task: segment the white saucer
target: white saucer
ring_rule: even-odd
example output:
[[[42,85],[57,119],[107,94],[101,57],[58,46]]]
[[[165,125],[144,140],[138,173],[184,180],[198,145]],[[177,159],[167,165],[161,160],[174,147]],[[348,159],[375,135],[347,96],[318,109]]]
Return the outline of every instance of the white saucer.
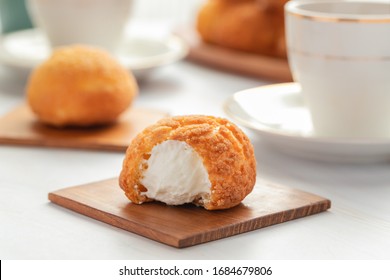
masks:
[[[352,138],[335,138],[317,137],[313,132],[309,111],[305,107],[300,92],[300,88],[299,84],[293,83],[286,83],[259,87],[237,92],[226,101],[224,105],[225,112],[234,120],[238,123],[259,133],[265,141],[280,150],[297,156],[320,160],[344,162],[365,162],[386,161],[390,161],[390,139],[364,138],[360,139]]]
[[[178,37],[171,35],[164,39],[156,39],[144,37],[127,37],[118,51],[117,57],[124,66],[133,72],[137,79],[145,78],[150,72],[156,68],[179,60],[186,56],[188,52],[188,48],[184,42]],[[0,40],[0,62],[9,67],[24,73],[29,72],[49,56],[51,51],[44,34],[38,29],[27,29],[2,36]]]

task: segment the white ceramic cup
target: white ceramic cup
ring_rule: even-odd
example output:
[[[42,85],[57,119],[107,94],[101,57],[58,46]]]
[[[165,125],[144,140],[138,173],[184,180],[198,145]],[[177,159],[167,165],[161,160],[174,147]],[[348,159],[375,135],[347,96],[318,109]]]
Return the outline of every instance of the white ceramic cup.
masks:
[[[52,48],[55,47],[79,43],[101,47],[111,52],[115,52],[121,42],[126,24],[129,18],[133,2],[133,0],[26,0],[28,10],[31,17],[36,26],[44,31]]]
[[[286,27],[286,33],[289,63],[295,81],[301,84],[303,97],[311,113],[315,135],[330,137],[375,138],[385,138],[390,137],[390,1],[375,2],[371,1],[329,1],[290,1],[285,5]]]

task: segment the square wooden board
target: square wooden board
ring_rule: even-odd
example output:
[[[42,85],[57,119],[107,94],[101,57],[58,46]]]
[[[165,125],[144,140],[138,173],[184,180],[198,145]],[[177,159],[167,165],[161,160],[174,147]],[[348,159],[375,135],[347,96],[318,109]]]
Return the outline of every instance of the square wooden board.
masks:
[[[125,151],[133,138],[147,126],[152,124],[164,117],[168,116],[167,113],[150,109],[136,108],[132,108],[123,113],[116,124],[110,126],[89,128],[56,128],[45,125],[39,122],[29,108],[27,104],[23,104],[13,110],[7,114],[0,118],[0,144],[54,147],[92,149],[114,151]]]
[[[239,205],[228,210],[208,211],[200,207],[190,205],[178,206],[168,206],[162,203],[154,202],[137,205],[130,202],[119,187],[117,178],[106,180],[63,189],[49,193],[49,201],[95,219],[165,244],[180,248],[199,244],[231,236],[299,218],[322,212],[330,208],[331,202],[325,198],[299,190],[263,182],[259,178],[253,192]]]

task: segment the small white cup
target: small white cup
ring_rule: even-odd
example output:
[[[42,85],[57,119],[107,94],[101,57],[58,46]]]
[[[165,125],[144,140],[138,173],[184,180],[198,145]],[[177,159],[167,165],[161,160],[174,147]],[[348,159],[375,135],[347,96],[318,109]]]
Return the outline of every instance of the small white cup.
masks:
[[[390,2],[354,1],[289,1],[285,7],[287,47],[289,63],[295,81],[301,84],[303,97],[311,113],[315,135],[328,137],[379,138],[390,137]]]
[[[133,0],[26,0],[28,10],[35,25],[43,30],[47,37],[51,47],[55,47],[79,43],[101,47],[111,52],[115,52],[122,40],[124,29],[129,18]]]

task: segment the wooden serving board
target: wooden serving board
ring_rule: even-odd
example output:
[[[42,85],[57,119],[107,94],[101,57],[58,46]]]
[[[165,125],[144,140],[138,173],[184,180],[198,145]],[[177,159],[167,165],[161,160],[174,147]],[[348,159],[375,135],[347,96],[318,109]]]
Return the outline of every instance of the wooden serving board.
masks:
[[[125,151],[133,138],[147,126],[154,123],[169,114],[159,111],[155,111],[150,109],[132,108],[125,112],[120,118],[116,124],[110,126],[106,126],[90,128],[56,128],[45,125],[38,121],[29,108],[27,104],[23,104],[13,110],[4,116],[0,118],[0,144],[23,145],[33,146],[56,147],[70,148],[91,149],[114,151]]]
[[[186,59],[196,62],[221,69],[231,71],[240,74],[246,75],[278,82],[289,82],[293,81],[287,59],[283,59],[237,51],[222,47],[205,43],[200,39],[195,29],[187,27],[183,27],[175,29],[175,33],[187,43],[189,47],[189,53]]]
[[[125,196],[118,184],[118,179],[114,178],[98,182],[62,189],[49,194],[49,200],[54,203],[106,223],[140,235],[165,244],[180,248],[199,244],[231,236],[299,218],[325,211],[330,208],[331,202],[325,198],[295,189],[275,185],[263,182],[258,179],[254,191],[239,205],[228,210],[208,211],[202,208],[190,205],[178,206],[169,206],[156,202],[147,203],[140,205],[132,204]]]

